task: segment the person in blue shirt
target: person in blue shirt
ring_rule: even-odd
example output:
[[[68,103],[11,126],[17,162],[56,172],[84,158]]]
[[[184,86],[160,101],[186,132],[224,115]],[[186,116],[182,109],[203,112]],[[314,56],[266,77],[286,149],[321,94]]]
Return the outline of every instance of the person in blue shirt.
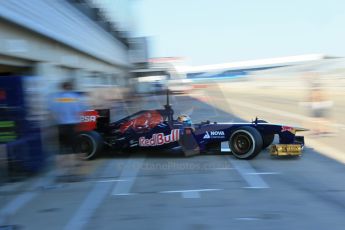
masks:
[[[59,147],[60,145],[59,153],[57,157],[57,162],[58,168],[62,171],[74,171],[72,172],[66,172],[69,173],[76,174],[75,166],[77,165],[78,155],[80,153],[74,153],[73,148],[74,141],[76,136],[77,128],[80,122],[80,116],[82,112],[88,109],[84,102],[85,102],[81,95],[74,91],[74,84],[70,81],[65,81],[60,85],[61,91],[53,95],[50,100],[49,107],[51,114],[58,131]],[[62,173],[67,173],[65,172],[59,172]]]

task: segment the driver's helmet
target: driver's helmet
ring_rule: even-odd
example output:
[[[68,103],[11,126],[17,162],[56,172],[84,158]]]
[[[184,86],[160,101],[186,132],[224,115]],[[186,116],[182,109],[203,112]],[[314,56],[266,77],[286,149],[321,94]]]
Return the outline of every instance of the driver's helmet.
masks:
[[[191,118],[187,115],[180,115],[179,117],[178,115],[177,121],[183,123],[184,125],[191,126],[192,124]]]

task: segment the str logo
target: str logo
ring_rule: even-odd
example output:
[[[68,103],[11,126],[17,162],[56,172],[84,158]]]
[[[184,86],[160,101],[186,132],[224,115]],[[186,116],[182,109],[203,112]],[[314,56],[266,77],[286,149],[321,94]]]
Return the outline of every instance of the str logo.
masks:
[[[206,133],[203,138],[203,139],[218,138],[224,138],[225,136],[225,135],[224,131],[209,131],[211,132],[206,131]]]
[[[152,137],[153,138],[147,139],[144,137],[140,137],[139,140],[139,146],[145,147],[156,146],[165,144],[177,141],[179,140],[179,129],[173,129],[170,134],[166,135],[164,135],[164,133],[153,134]]]
[[[82,122],[96,122],[96,116],[82,116],[80,117],[81,121]]]

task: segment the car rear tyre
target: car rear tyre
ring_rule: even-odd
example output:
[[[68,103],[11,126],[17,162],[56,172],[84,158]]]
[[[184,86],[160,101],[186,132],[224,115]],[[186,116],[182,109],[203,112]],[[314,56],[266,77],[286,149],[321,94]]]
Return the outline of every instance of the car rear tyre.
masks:
[[[103,139],[100,134],[94,131],[89,131],[91,132],[85,132],[78,134],[78,135],[76,139],[75,148],[76,153],[81,153],[82,157],[81,158],[85,160],[89,160],[95,158],[99,152],[103,149]]]
[[[234,131],[230,137],[229,142],[229,146],[234,156],[239,159],[251,159],[258,155],[261,150],[262,150],[263,144],[263,140],[261,134],[254,128],[249,126],[245,126],[239,128]]]

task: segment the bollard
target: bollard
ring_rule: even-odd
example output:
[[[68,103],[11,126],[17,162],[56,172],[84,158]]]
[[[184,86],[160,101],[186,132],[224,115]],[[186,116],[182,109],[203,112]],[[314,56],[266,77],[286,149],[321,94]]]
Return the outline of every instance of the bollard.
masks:
[[[8,162],[7,153],[6,144],[0,144],[0,184],[4,183],[8,181]]]

